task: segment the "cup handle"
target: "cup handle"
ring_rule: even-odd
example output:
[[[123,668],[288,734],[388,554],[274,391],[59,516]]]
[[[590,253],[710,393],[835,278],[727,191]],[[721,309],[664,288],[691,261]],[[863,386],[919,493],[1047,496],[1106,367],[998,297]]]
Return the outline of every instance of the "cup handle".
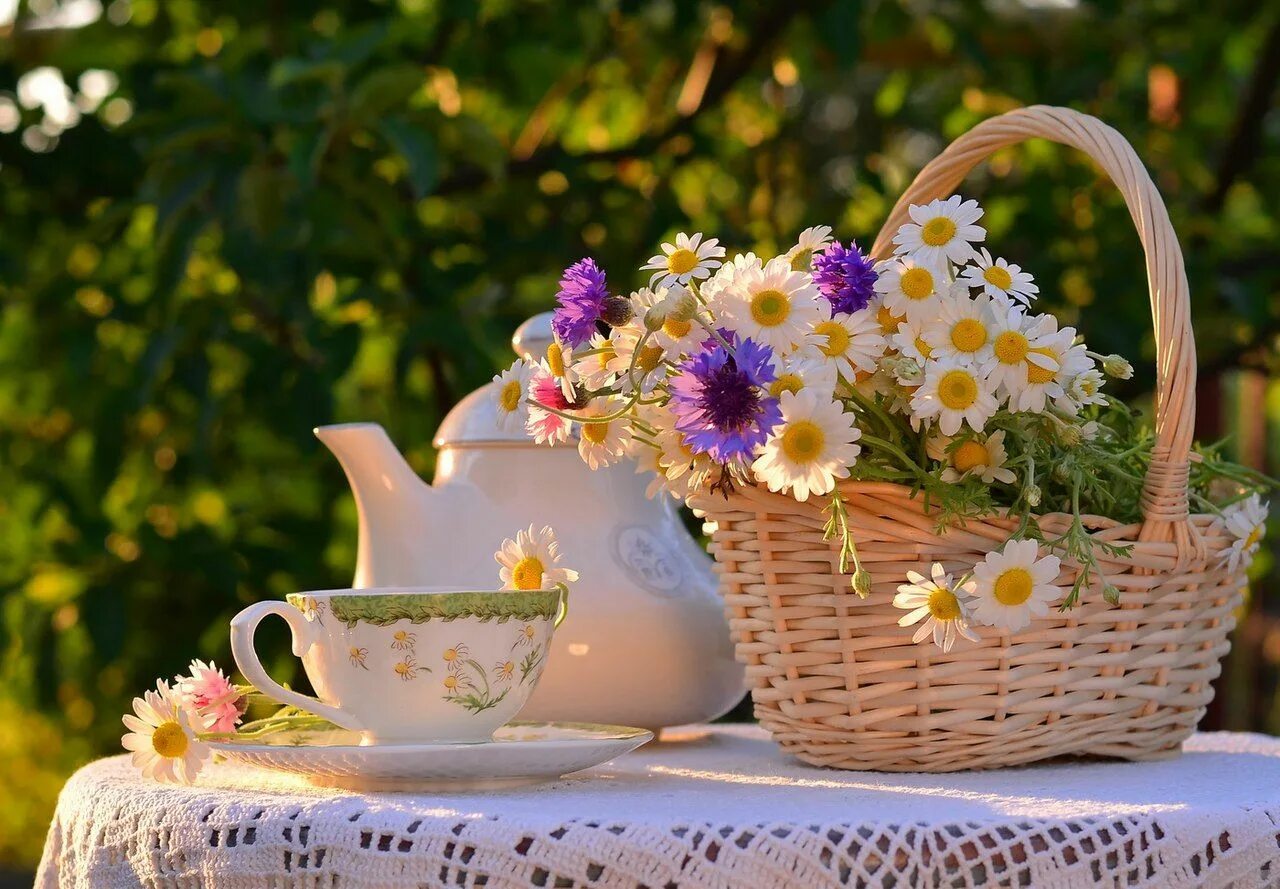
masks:
[[[559,594],[559,599],[558,610],[553,623],[553,629],[558,629],[563,622],[567,618],[568,610],[568,604],[569,590],[566,584],[558,584]]]
[[[263,601],[246,607],[230,621],[230,634],[233,657],[239,670],[259,692],[281,703],[301,708],[346,729],[362,731],[363,727],[349,714],[316,698],[287,689],[269,677],[259,659],[254,646],[254,638],[258,625],[264,617],[274,614],[283,618],[290,625],[293,654],[301,659],[313,643],[313,627],[298,609],[281,602]]]

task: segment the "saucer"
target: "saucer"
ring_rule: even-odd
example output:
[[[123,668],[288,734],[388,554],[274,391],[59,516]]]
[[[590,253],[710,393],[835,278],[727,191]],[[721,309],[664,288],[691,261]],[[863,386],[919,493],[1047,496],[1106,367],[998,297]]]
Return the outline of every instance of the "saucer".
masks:
[[[489,743],[433,743],[360,746],[358,733],[342,729],[279,732],[260,738],[211,741],[208,746],[229,759],[260,767],[302,775],[315,785],[361,791],[478,790],[512,787],[552,780],[600,764],[635,749],[653,738],[653,732],[639,728],[581,723],[547,723],[515,722],[499,728]]]

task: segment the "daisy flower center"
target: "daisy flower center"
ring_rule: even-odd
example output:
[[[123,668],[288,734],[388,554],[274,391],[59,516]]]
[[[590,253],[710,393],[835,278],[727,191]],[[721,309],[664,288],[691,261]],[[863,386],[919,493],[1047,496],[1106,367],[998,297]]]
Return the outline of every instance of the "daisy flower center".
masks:
[[[448,689],[453,690],[457,688],[457,678],[452,675],[445,677],[443,685]]]
[[[1245,539],[1244,544],[1245,549],[1251,548],[1261,540],[1265,529],[1261,526],[1256,526]]]
[[[754,321],[764,327],[771,327],[776,326],[784,322],[790,314],[790,303],[787,295],[776,289],[762,290],[754,296],[751,303],[751,313]]]
[[[775,397],[780,397],[782,392],[799,393],[804,387],[804,383],[802,379],[798,374],[792,372],[788,372],[780,375],[770,386],[770,394]]]
[[[876,316],[876,320],[880,327],[882,333],[886,335],[892,334],[896,331],[899,324],[904,318],[894,315],[892,311],[883,305],[877,309]]]
[[[663,322],[663,331],[672,338],[677,340],[687,336],[692,328],[692,321],[669,318]]]
[[[608,436],[610,422],[583,422],[581,430],[582,437],[594,444],[602,444]]]
[[[1012,285],[1012,277],[1008,270],[1003,267],[997,265],[993,265],[984,270],[983,275],[984,280],[989,284],[1001,290],[1008,290]]]
[[[457,659],[458,654],[457,649],[451,648],[444,651],[442,657],[447,662],[451,662]]]
[[[658,346],[647,346],[640,351],[636,361],[636,365],[639,370],[646,374],[656,369],[662,361],[664,354],[662,347]]]
[[[947,372],[938,383],[938,396],[946,408],[953,410],[964,410],[972,406],[977,399],[978,393],[978,387],[977,382],[971,374],[963,370],[958,369]]]
[[[930,594],[927,605],[930,613],[937,621],[952,621],[961,617],[961,609],[959,601],[955,594],[948,589],[938,588]]]
[[[813,250],[798,250],[791,260],[791,269],[794,271],[807,271],[810,267]]]
[[[557,342],[553,342],[548,345],[546,352],[546,357],[548,366],[552,374],[557,377],[563,377],[566,371],[562,346]]]
[[[500,395],[500,403],[503,410],[509,413],[515,411],[519,406],[522,394],[521,386],[518,380],[511,380],[503,385]]]
[[[947,217],[935,217],[923,225],[921,231],[922,241],[927,245],[936,247],[947,244],[956,234],[956,223]]]
[[[914,339],[914,344],[921,356],[928,360],[932,355],[932,348],[922,337],[918,336]]]
[[[512,568],[512,580],[517,590],[536,590],[541,588],[543,578],[544,568],[542,561],[535,556],[525,556]]]
[[[395,672],[399,675],[404,676],[410,673],[412,669],[408,663],[404,662],[398,662],[394,668]]]
[[[1019,606],[1023,604],[1030,598],[1033,587],[1033,577],[1027,569],[1020,567],[1016,567],[1007,570],[998,576],[994,584],[994,596],[999,603],[1006,606]]]
[[[1092,397],[1097,393],[1098,389],[1097,383],[1095,380],[1086,378],[1080,382],[1081,391],[1087,396]]]
[[[975,440],[968,440],[961,444],[952,455],[952,465],[961,472],[966,472],[979,466],[989,465],[989,454],[986,446]]]
[[[847,329],[837,321],[829,320],[816,325],[814,330],[818,335],[826,337],[826,344],[818,346],[821,352],[829,357],[836,357],[842,355],[848,348],[851,342],[851,338]]]
[[[919,300],[927,298],[933,293],[934,287],[933,274],[926,269],[919,267],[913,267],[903,272],[900,279],[900,289],[904,295],[913,300]]]
[[[169,758],[177,758],[182,756],[186,753],[188,746],[188,738],[186,733],[177,721],[168,721],[157,727],[152,735],[152,746],[156,753],[162,757]]]
[[[698,256],[694,251],[684,248],[673,251],[667,258],[668,271],[673,274],[680,275],[690,272],[698,265]]]
[[[993,344],[994,353],[1001,363],[1011,365],[1022,363],[1030,349],[1030,345],[1025,335],[1018,331],[1012,330],[1006,330],[997,335]]]
[[[1053,380],[1056,372],[1032,363],[1028,362],[1028,383],[1041,385],[1046,384]],[[1039,347],[1028,350],[1030,352],[1046,356],[1052,358],[1054,354],[1050,348]]]
[[[977,319],[967,318],[959,320],[951,329],[951,340],[954,347],[960,352],[975,352],[987,343],[987,331],[985,325]]]
[[[812,462],[822,454],[825,442],[825,436],[821,427],[810,421],[802,420],[790,424],[784,433],[781,442],[783,451],[793,463],[806,464]]]
[[[612,359],[616,357],[616,353],[611,342],[605,342],[599,349],[596,356],[600,370],[603,371],[607,370],[607,366]]]

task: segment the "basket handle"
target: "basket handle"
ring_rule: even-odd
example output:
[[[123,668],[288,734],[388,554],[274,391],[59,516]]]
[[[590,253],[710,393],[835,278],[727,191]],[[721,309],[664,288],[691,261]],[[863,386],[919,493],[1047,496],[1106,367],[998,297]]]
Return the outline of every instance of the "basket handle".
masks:
[[[1132,147],[1116,130],[1091,116],[1063,107],[1031,106],[984,120],[955,141],[923,168],[898,200],[875,241],[872,252],[877,258],[892,254],[892,237],[908,217],[908,207],[950,195],[972,168],[1000,148],[1032,138],[1043,138],[1079,149],[1099,165],[1121,190],[1144,249],[1152,313],[1156,334],[1156,439],[1141,501],[1144,520],[1139,540],[1176,541],[1179,555],[1184,558],[1195,548],[1188,520],[1188,470],[1195,415],[1196,355],[1191,321],[1189,291],[1182,253],[1162,198]]]

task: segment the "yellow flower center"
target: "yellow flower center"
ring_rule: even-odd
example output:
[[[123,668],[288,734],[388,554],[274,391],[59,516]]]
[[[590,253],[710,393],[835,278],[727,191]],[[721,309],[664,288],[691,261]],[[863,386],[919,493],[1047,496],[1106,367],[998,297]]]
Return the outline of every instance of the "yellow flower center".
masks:
[[[1044,385],[1053,380],[1056,372],[1033,363],[1028,362],[1028,382],[1032,384]],[[1056,357],[1051,349],[1044,347],[1030,349],[1029,351],[1038,354],[1052,358]]]
[[[807,271],[810,267],[812,254],[812,250],[799,250],[792,258],[790,263],[792,271]]]
[[[903,272],[900,279],[900,288],[904,295],[913,300],[921,300],[929,297],[934,291],[934,282],[932,273],[926,269],[916,266]]]
[[[978,384],[970,372],[960,369],[955,369],[944,374],[938,385],[938,396],[945,407],[952,410],[964,410],[972,406],[978,397]]]
[[[952,463],[955,469],[963,473],[968,471],[978,466],[990,466],[990,456],[987,448],[984,444],[972,439],[961,444],[952,454]]]
[[[1009,289],[1013,283],[1011,275],[1006,268],[997,265],[993,265],[984,270],[983,277],[986,282],[1003,291]]]
[[[804,383],[802,379],[798,374],[788,372],[782,374],[771,383],[769,389],[770,394],[775,398],[780,397],[782,392],[786,392],[797,393],[804,388]]]
[[[698,258],[695,252],[685,248],[674,250],[667,258],[668,271],[673,274],[682,275],[691,271],[698,265]]]
[[[952,621],[961,617],[961,607],[957,596],[950,590],[939,588],[930,594],[927,606],[931,615],[938,621]]]
[[[519,406],[522,394],[522,390],[518,380],[511,380],[503,385],[500,394],[500,404],[503,410],[508,413],[516,411]]]
[[[957,322],[951,329],[951,341],[956,350],[969,353],[976,352],[986,344],[988,336],[986,326],[978,319],[966,318]]]
[[[876,319],[883,334],[888,335],[896,332],[899,323],[904,320],[902,316],[894,315],[892,311],[883,305],[877,309]]]
[[[826,337],[826,345],[818,345],[821,352],[829,357],[837,357],[843,355],[851,345],[851,338],[847,329],[836,320],[826,320],[815,326],[814,331],[820,336]]]
[[[412,667],[407,662],[399,662],[395,665],[394,669],[397,674],[403,676],[407,675],[412,671]]]
[[[514,662],[509,661],[502,664],[501,668],[501,672],[506,675],[510,675],[514,671],[515,667]]]
[[[1006,606],[1020,606],[1030,598],[1033,587],[1033,577],[1027,569],[1020,567],[1016,567],[1007,570],[998,576],[994,584],[994,595],[997,601]]]
[[[781,444],[784,453],[793,462],[799,464],[807,464],[817,459],[824,452],[825,436],[820,426],[808,420],[801,420],[789,424],[782,437]]]
[[[458,654],[457,650],[454,648],[449,648],[444,651],[442,657],[447,662],[452,662],[457,659]]]
[[[755,322],[763,327],[772,327],[783,323],[789,315],[791,307],[787,295],[777,289],[768,289],[755,294],[751,302],[751,313]]]
[[[1097,381],[1091,378],[1087,378],[1081,381],[1080,386],[1081,390],[1086,396],[1091,397],[1097,393],[1098,389]]]
[[[608,435],[610,423],[606,422],[583,422],[581,429],[582,437],[589,442],[599,445],[605,441]]]
[[[917,336],[914,341],[914,345],[923,358],[927,359],[931,357],[932,353],[932,348],[922,337]]]
[[[444,682],[445,689],[453,690],[457,688],[458,682],[455,676],[450,675],[445,677]]]
[[[608,369],[608,364],[616,357],[616,353],[611,342],[606,342],[600,345],[596,356],[599,368],[602,372]]]
[[[669,336],[674,339],[680,339],[687,335],[692,328],[693,322],[688,320],[680,320],[672,318],[667,318],[663,324],[663,331]]]
[[[407,632],[402,630],[395,633],[393,637],[395,641],[402,642],[406,641],[408,636]]]
[[[517,590],[536,590],[541,588],[544,570],[543,562],[535,556],[526,556],[517,563],[512,570],[512,580]]]
[[[658,367],[664,356],[664,351],[661,346],[645,346],[639,353],[636,359],[636,367],[644,374],[650,373]]]
[[[524,634],[527,639],[532,639],[536,632],[535,628],[531,625],[526,625],[524,628]]]
[[[156,753],[162,757],[169,758],[177,758],[183,756],[187,751],[189,744],[188,736],[179,723],[175,721],[168,721],[157,727],[152,734],[152,746]]]
[[[1244,544],[1244,549],[1250,549],[1260,541],[1264,533],[1264,526],[1259,525],[1253,529],[1245,539]]]
[[[566,370],[562,346],[557,342],[553,341],[548,346],[546,350],[546,358],[548,366],[553,376],[559,378],[565,376]]]
[[[1013,330],[1006,330],[997,335],[992,346],[996,356],[1001,363],[1011,365],[1022,363],[1030,349],[1029,341],[1021,332]]]
[[[362,656],[359,648],[352,646],[349,651],[350,657],[355,658],[359,658]]]
[[[927,245],[936,247],[947,244],[956,234],[956,225],[954,221],[944,216],[940,216],[930,220],[922,226],[921,234],[923,242]]]

